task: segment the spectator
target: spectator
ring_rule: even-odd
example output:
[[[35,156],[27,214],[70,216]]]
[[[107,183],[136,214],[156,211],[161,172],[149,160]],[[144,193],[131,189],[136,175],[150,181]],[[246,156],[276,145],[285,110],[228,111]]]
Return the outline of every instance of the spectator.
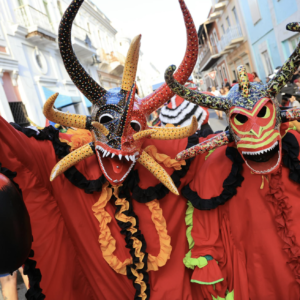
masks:
[[[221,96],[225,96],[225,88],[221,88],[220,91]]]
[[[225,86],[224,90],[225,88],[225,96],[227,96],[230,90],[230,87],[229,86]]]
[[[215,86],[213,86],[211,92],[214,96],[219,97],[221,96],[221,93],[217,90],[216,90]],[[215,111],[218,117],[218,119],[223,120],[223,115],[222,117],[223,112],[221,111],[217,111],[216,109]]]
[[[256,82],[262,82],[258,76],[256,72],[253,72],[252,75],[254,76],[253,81]]]
[[[267,78],[266,76],[266,83],[267,83],[271,80],[272,74],[269,74]]]
[[[299,67],[294,74],[291,80],[291,84],[292,83],[296,80],[300,78],[300,67]]]

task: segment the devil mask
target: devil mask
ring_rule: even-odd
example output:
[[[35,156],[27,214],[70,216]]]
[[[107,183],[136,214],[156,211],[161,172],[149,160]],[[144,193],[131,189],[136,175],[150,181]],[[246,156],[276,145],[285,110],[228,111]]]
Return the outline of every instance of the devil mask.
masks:
[[[143,143],[146,138],[162,139],[176,139],[188,136],[194,133],[198,127],[195,119],[190,126],[181,128],[159,128],[151,129],[147,128],[146,121],[147,116],[171,98],[174,94],[166,84],[148,96],[142,99],[136,99],[136,92],[135,80],[139,56],[141,36],[137,36],[132,42],[126,58],[121,88],[117,88],[107,91],[100,86],[91,78],[78,61],[73,51],[71,41],[71,31],[72,23],[78,11],[84,0],[73,0],[63,16],[59,30],[59,44],[61,55],[68,73],[74,83],[79,89],[93,104],[92,113],[90,117],[59,112],[53,108],[57,94],[49,98],[44,107],[44,115],[50,120],[65,126],[91,130],[95,141],[72,152],[58,163],[54,168],[51,175],[51,181],[69,168],[85,158],[96,154],[102,171],[108,181],[113,185],[118,185],[122,183],[137,162],[141,163],[145,167],[174,193],[178,193],[175,185],[170,177],[142,148]],[[187,49],[183,60],[174,77],[183,85],[191,74],[197,60],[198,48],[198,38],[194,24],[183,0],[179,0],[187,31]]]
[[[168,85],[175,93],[193,103],[209,108],[226,111],[229,122],[229,131],[220,134],[211,139],[182,152],[177,155],[176,159],[186,159],[213,149],[226,144],[231,141],[235,141],[237,149],[252,172],[256,174],[268,174],[276,171],[280,164],[282,156],[280,129],[281,123],[300,119],[299,110],[295,109],[281,111],[275,97],[290,79],[300,64],[300,46],[298,45],[294,52],[272,80],[266,85],[259,83],[250,83],[245,66],[238,66],[239,83],[233,87],[225,98],[210,96],[190,90],[179,84],[173,76],[176,67],[172,66],[167,69],[165,74],[165,78]],[[293,31],[300,31],[300,23],[292,23],[287,25],[287,29]]]

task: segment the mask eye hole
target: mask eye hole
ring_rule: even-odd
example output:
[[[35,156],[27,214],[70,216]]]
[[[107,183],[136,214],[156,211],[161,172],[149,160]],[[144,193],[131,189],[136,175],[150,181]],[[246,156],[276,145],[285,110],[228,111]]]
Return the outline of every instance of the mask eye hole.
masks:
[[[260,118],[265,118],[267,114],[268,110],[268,109],[265,105],[259,112],[257,116]]]
[[[135,130],[137,132],[139,132],[141,129],[141,125],[138,121],[134,120],[130,122],[130,124],[134,131]]]
[[[239,123],[243,124],[247,122],[248,121],[248,117],[244,115],[240,114],[237,114],[235,117],[235,118],[238,122]]]
[[[114,119],[113,116],[107,113],[104,114],[99,117],[99,123],[104,124],[105,124],[113,120]]]

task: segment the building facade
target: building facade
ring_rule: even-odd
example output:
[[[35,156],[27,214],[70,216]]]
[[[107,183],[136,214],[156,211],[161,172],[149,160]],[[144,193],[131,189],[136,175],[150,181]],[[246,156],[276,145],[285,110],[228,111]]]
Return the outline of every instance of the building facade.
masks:
[[[55,104],[59,110],[82,114],[89,114],[91,104],[78,90],[70,79],[65,69],[59,53],[57,38],[58,28],[61,18],[71,0],[1,0],[0,5],[0,105],[0,114],[8,121],[14,121],[23,125],[27,124],[26,115],[37,125],[45,126],[45,119],[42,113],[42,108],[47,98],[56,92],[60,94]],[[110,20],[89,0],[85,0],[73,24],[72,31],[72,46],[80,62],[93,79],[107,89],[120,86],[124,67],[126,54],[131,42],[129,38],[118,35],[117,30],[112,26]],[[137,86],[141,97],[152,92],[152,79],[160,74],[155,68],[143,59],[143,53],[139,62]],[[144,79],[141,75],[148,74]]]
[[[232,83],[233,80],[237,80],[237,75],[236,71],[237,67],[242,64],[246,66],[248,72],[253,72],[254,68],[250,46],[248,42],[247,32],[243,20],[238,0],[221,1],[212,0],[212,7],[209,13],[208,18],[200,27],[198,33],[199,37],[200,49],[198,61],[194,73],[194,77],[200,86],[202,90],[206,90],[210,86],[222,87],[227,82]],[[215,75],[215,80],[212,80],[210,75]]]
[[[299,41],[300,33],[290,32],[286,30],[286,24],[293,22],[297,22],[300,18],[300,0],[286,0],[282,1],[276,0],[239,0],[243,14],[249,37],[252,46],[253,54],[257,68],[257,72],[261,80],[265,82],[267,76],[273,73],[274,69],[282,65],[293,51]]]

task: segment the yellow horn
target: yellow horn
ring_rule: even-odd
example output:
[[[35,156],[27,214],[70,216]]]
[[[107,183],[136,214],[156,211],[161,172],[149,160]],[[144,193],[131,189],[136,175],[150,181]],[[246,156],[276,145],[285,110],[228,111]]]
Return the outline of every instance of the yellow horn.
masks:
[[[151,135],[156,133],[157,131],[157,129],[147,129],[149,130],[144,130],[140,132],[134,134],[133,137],[135,141],[138,140],[139,140],[146,137],[151,136]]]
[[[93,122],[91,123],[93,127],[102,133],[106,136],[108,136],[109,132],[109,130],[102,124],[98,122]]]
[[[133,40],[131,44],[128,52],[127,55],[124,69],[122,83],[122,90],[129,91],[130,91],[135,80],[136,75],[139,56],[140,44],[141,39],[141,35],[137,35]]]
[[[66,156],[58,162],[52,170],[50,177],[50,181],[52,181],[57,177],[67,170],[81,161],[95,154],[94,149],[94,145],[95,144],[91,143],[83,146],[75,150]]]
[[[144,151],[143,151],[141,156],[140,157],[137,161],[141,164],[148,170],[161,182],[173,193],[176,195],[180,195],[172,179],[166,171],[150,156]]]
[[[82,129],[86,129],[87,127],[87,117],[83,115],[73,114],[72,114],[61,112],[53,108],[54,103],[57,98],[59,94],[57,93],[53,95],[49,97],[49,98],[46,102],[43,109],[43,112],[46,118],[51,121],[59,124],[66,127],[73,127]]]
[[[158,128],[156,133],[152,134],[151,137],[152,139],[167,140],[181,139],[192,135],[196,132],[198,127],[198,123],[196,118],[197,117],[193,116],[191,124],[188,126],[180,128],[173,127],[163,128]]]

